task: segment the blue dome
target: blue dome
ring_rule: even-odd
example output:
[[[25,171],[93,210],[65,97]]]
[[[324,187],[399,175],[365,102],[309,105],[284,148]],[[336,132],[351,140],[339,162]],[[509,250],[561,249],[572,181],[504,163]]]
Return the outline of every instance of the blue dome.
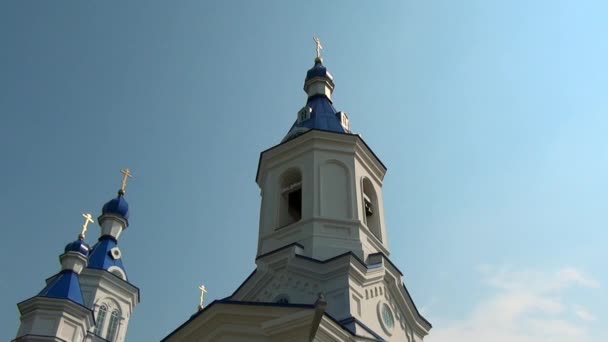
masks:
[[[71,251],[78,252],[84,255],[84,256],[88,256],[90,248],[83,240],[79,239],[66,245],[65,250],[66,253]]]
[[[128,204],[124,198],[124,193],[121,191],[119,191],[118,196],[105,204],[102,209],[102,214],[114,214],[122,217],[128,220],[129,214],[129,208]]]
[[[305,82],[315,77],[323,77],[327,78],[333,82],[333,77],[327,70],[320,60],[315,60],[315,64],[312,68],[308,70],[306,77]]]
[[[323,95],[315,95],[308,98],[307,105],[311,110],[311,114],[309,119],[302,121],[296,120],[283,140],[286,141],[291,139],[308,130],[312,129],[350,134],[351,130],[343,126],[342,125],[338,113],[328,98]]]

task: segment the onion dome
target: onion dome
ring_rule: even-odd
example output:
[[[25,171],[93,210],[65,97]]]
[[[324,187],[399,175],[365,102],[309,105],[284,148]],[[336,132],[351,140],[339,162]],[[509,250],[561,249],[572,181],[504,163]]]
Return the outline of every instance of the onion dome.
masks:
[[[127,220],[129,216],[129,208],[128,204],[124,198],[124,193],[123,189],[118,191],[118,196],[105,204],[102,209],[102,214],[112,214],[117,215]]]
[[[316,77],[320,77],[329,79],[332,83],[333,85],[333,76],[328,72],[326,68],[322,63],[322,59],[319,57],[315,59],[315,63],[313,67],[307,71],[306,79],[305,80],[305,84],[309,81]]]
[[[65,253],[72,252],[78,252],[85,256],[86,258],[89,254],[90,248],[82,239],[79,239],[66,245],[65,249]]]
[[[304,89],[308,96],[306,105],[298,112],[296,120],[282,141],[283,142],[290,140],[310,130],[320,130],[333,132],[350,134],[351,132],[348,118],[346,113],[338,111],[334,108],[331,96],[335,86],[333,81],[333,77],[323,64],[321,57],[316,57],[314,66],[307,71],[304,85]]]

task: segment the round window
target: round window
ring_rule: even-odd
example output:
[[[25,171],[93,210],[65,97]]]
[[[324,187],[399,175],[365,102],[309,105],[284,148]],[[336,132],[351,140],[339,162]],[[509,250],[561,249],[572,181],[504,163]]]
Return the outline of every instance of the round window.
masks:
[[[383,303],[381,307],[380,312],[382,320],[382,322],[385,328],[389,331],[393,329],[394,325],[394,319],[393,314],[389,306],[385,303]]]

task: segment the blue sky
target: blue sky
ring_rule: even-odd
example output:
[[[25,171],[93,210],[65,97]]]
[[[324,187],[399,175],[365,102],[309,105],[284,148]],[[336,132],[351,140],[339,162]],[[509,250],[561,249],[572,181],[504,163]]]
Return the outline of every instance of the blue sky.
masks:
[[[227,297],[254,270],[260,193],[254,181],[259,152],[281,141],[306,99],[302,87],[306,70],[312,66],[314,55],[313,34],[322,37],[325,64],[335,77],[334,105],[349,114],[351,124],[389,168],[384,185],[384,201],[392,260],[403,270],[407,287],[424,315],[435,325],[428,341],[607,341],[608,291],[607,252],[608,181],[607,10],[605,1],[427,1],[169,1],[4,1],[0,3],[0,154],[2,158],[0,204],[5,245],[0,250],[0,340],[12,339],[19,325],[16,304],[42,290],[45,278],[59,271],[58,254],[78,234],[82,211],[98,215],[104,202],[114,196],[120,182],[119,168],[129,167],[137,177],[128,185],[126,197],[131,206],[130,226],[119,240],[129,277],[141,290],[141,300],[130,321],[128,339],[134,341],[160,340],[196,311],[199,282],[205,282],[211,299]],[[94,244],[99,230],[91,228],[86,241]]]

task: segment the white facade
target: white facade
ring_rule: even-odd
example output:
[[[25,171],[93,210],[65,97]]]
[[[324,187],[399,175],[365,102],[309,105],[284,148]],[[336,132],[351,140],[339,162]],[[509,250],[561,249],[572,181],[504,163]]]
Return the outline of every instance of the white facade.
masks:
[[[258,249],[259,256],[296,241],[302,245],[307,256],[320,260],[324,260],[349,251],[364,259],[370,254],[381,252],[388,256],[389,254],[383,215],[382,194],[382,182],[386,169],[358,136],[313,130],[267,151],[262,154],[257,180],[262,192]],[[286,210],[284,203],[286,182],[295,175],[294,182],[298,182],[302,192],[301,220],[282,220]],[[365,202],[367,198],[376,212],[368,217],[365,213]]]
[[[93,310],[96,320],[96,325],[90,329],[91,334],[88,341],[96,341],[94,335],[116,342],[124,342],[130,317],[135,306],[138,302],[138,289],[109,271],[89,268],[82,273],[80,278],[83,294],[85,301],[85,305]],[[105,316],[103,320],[100,319],[100,310],[105,311]]]
[[[261,202],[256,269],[229,298],[215,301],[170,334],[162,341],[396,341],[419,342],[429,333],[432,325],[419,314],[403,282],[401,272],[390,262],[387,230],[384,218],[382,186],[386,168],[359,135],[351,134],[347,115],[342,112],[334,112],[330,96],[334,88],[333,78],[318,59],[307,75],[305,89],[309,97],[307,105],[298,112],[296,121],[282,143],[261,153],[256,181],[261,190]]]
[[[112,266],[107,269],[86,268],[80,275],[80,279],[85,305],[93,310],[96,320],[96,325],[91,328],[87,341],[95,341],[99,337],[115,342],[125,342],[129,320],[134,308],[139,301],[139,289],[128,282],[124,271],[120,267]],[[104,214],[98,218],[101,229],[101,235],[111,236],[117,240],[127,225],[125,220],[115,215]],[[109,252],[112,258],[122,258],[122,252],[115,246]]]
[[[53,341],[124,342],[130,317],[135,306],[139,301],[139,289],[127,281],[125,273],[121,266],[113,265],[105,260],[118,260],[123,256],[116,244],[118,238],[127,225],[126,218],[114,213],[104,213],[99,218],[101,233],[99,244],[100,251],[93,256],[93,249],[85,244],[81,235],[79,241],[66,245],[66,252],[60,256],[62,271],[47,280],[47,286],[40,294],[18,304],[21,315],[21,322],[15,340],[19,342]],[[106,244],[101,240],[110,241]]]

